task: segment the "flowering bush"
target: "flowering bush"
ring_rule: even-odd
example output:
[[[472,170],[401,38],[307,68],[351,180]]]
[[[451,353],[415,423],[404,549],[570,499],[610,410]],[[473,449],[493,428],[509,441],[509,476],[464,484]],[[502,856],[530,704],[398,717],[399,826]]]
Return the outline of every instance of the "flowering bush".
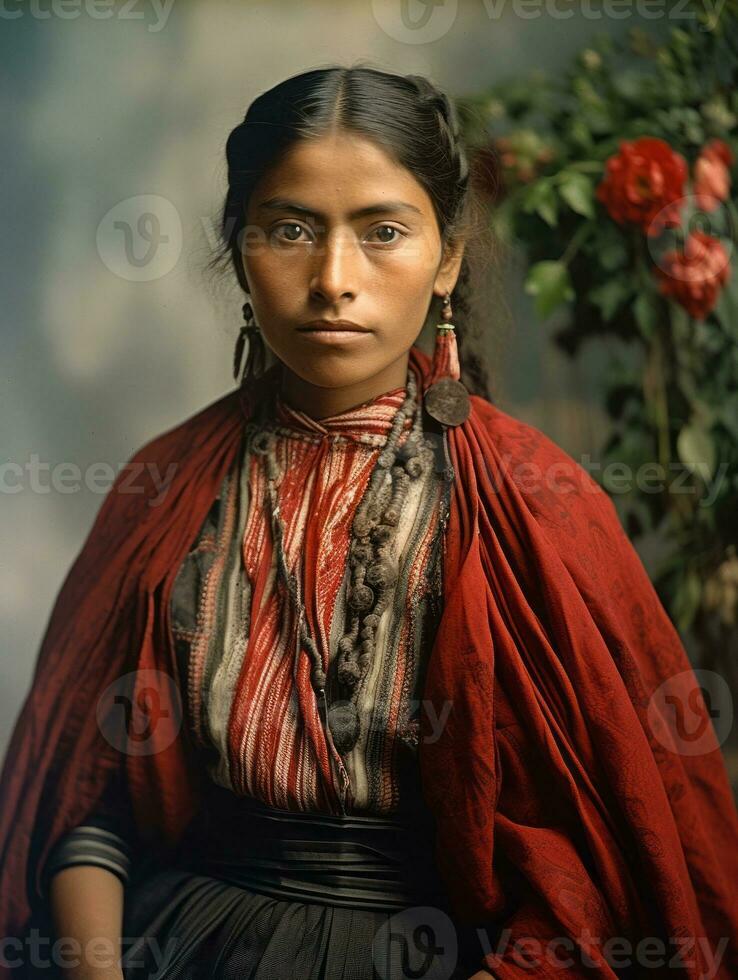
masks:
[[[563,74],[551,79],[537,71],[457,102],[473,157],[472,178],[489,199],[491,216],[501,237],[525,250],[529,263],[525,287],[543,319],[559,308],[568,312],[566,325],[556,333],[556,344],[575,357],[585,341],[606,342],[613,355],[602,383],[603,403],[612,420],[612,434],[602,451],[602,462],[628,463],[635,474],[654,464],[665,478],[658,490],[640,483],[616,500],[631,536],[653,531],[668,547],[669,557],[655,573],[657,586],[677,625],[699,637],[704,665],[738,635],[738,290],[732,268],[737,218],[734,166],[738,147],[738,0],[727,0],[718,17],[694,3],[685,28],[672,28],[666,44],[636,28],[623,43],[599,36]],[[738,691],[738,664],[732,663],[734,687]]]

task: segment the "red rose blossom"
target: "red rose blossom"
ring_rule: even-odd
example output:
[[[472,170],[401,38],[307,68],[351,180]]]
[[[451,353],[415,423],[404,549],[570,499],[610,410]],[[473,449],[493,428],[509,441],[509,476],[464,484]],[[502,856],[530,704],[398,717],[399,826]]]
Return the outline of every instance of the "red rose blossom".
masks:
[[[693,172],[693,186],[697,207],[704,211],[715,211],[721,202],[727,200],[730,192],[731,180],[729,168],[733,162],[733,153],[723,140],[713,139],[703,148],[694,165]]]
[[[636,224],[651,237],[658,235],[664,227],[671,227],[680,225],[679,200],[683,195],[688,171],[685,159],[660,138],[642,137],[634,141],[620,141],[618,154],[607,159],[605,166],[605,176],[596,191],[597,199],[603,203],[614,220],[622,224],[629,223]]]
[[[715,156],[723,162],[726,167],[731,167],[734,161],[734,156],[732,151],[726,142],[720,139],[716,138],[708,142],[701,153]]]
[[[725,248],[719,240],[701,231],[695,231],[688,236],[684,251],[674,250],[664,253],[659,266],[654,269],[660,292],[678,302],[694,319],[703,320],[713,308],[721,290],[731,275],[730,260]]]

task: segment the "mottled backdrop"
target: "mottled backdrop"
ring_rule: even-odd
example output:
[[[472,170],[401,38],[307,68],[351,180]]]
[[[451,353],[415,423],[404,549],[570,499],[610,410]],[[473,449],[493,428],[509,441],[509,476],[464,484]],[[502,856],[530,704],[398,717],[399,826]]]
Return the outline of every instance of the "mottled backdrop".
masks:
[[[0,754],[27,691],[39,644],[57,591],[93,520],[111,477],[143,442],[180,421],[233,387],[230,366],[242,303],[235,288],[204,276],[225,181],[224,140],[256,95],[285,76],[313,67],[365,59],[374,67],[426,74],[456,96],[497,79],[542,67],[556,71],[597,31],[621,35],[631,26],[667,29],[665,18],[645,21],[637,3],[608,10],[535,0],[461,0],[428,4],[413,0],[305,3],[66,0],[2,0],[0,7],[0,99],[2,103],[2,386],[0,409],[2,488],[0,615],[2,622],[2,685],[0,689]],[[508,301],[516,328],[501,339],[491,305],[489,356],[499,367],[501,406],[537,424],[574,454],[596,449],[603,425],[587,360],[575,368],[552,350],[546,339],[555,323],[541,327],[511,276]],[[157,215],[138,226],[136,214]]]

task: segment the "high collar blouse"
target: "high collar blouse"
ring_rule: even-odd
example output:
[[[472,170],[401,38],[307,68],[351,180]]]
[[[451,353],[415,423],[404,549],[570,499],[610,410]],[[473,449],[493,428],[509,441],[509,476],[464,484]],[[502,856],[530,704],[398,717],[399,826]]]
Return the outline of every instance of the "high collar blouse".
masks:
[[[362,735],[352,752],[340,757],[323,733],[309,676],[311,665],[307,651],[299,651],[296,615],[277,576],[265,495],[264,459],[249,450],[257,425],[246,438],[176,576],[169,604],[187,733],[199,746],[206,781],[284,809],[356,813],[418,812],[422,805],[417,746],[424,677],[441,610],[441,475],[433,468],[411,483],[397,529],[398,576],[376,632],[376,654],[358,703]],[[302,595],[312,604],[320,630],[315,640],[325,668],[332,661],[348,622],[346,604],[348,538],[353,516],[407,389],[394,389],[349,410],[318,421],[275,395],[270,421],[276,424],[275,454],[283,475],[277,488],[289,567],[300,572]],[[112,774],[96,809],[59,841],[46,862],[45,879],[70,864],[99,864],[128,882],[131,861],[140,848],[124,767]],[[402,445],[413,423],[407,419],[399,441]]]
[[[359,692],[360,739],[352,751],[341,757],[321,727],[316,696],[310,682],[311,656],[300,644],[298,613],[278,576],[266,492],[265,458],[250,449],[255,428],[248,437],[177,577],[171,599],[172,625],[182,678],[188,679],[185,695],[189,725],[213,782],[282,809],[389,813],[400,808],[402,793],[417,792],[417,738],[425,666],[441,608],[439,509],[442,481],[432,466],[410,483],[394,543],[399,572],[376,631],[375,660]],[[315,642],[328,678],[328,703],[330,708],[330,664],[349,625],[346,605],[347,557],[353,517],[407,390],[402,386],[329,418],[315,419],[275,394],[272,420],[276,425],[275,455],[280,470],[277,491],[288,568],[299,578],[301,596],[317,628]],[[406,419],[399,444],[409,435],[413,419]]]

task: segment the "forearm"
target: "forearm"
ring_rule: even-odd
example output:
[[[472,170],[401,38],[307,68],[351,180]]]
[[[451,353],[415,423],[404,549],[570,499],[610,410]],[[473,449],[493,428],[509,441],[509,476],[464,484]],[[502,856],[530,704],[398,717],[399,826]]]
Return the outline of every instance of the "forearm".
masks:
[[[119,877],[102,867],[90,865],[75,865],[59,871],[51,878],[49,890],[53,922],[57,940],[65,940],[58,946],[60,962],[64,976],[70,980],[114,980],[123,976],[120,964],[124,893],[124,886]]]

